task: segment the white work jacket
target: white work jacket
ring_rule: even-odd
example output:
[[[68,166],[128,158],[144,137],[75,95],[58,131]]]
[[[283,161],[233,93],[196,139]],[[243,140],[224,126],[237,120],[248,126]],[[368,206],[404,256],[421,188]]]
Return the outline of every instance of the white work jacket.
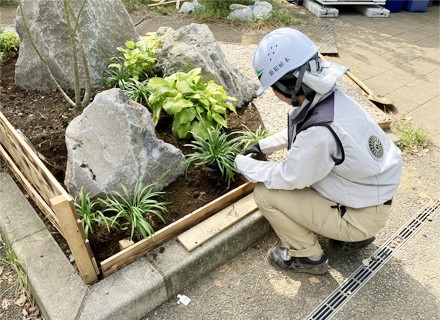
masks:
[[[397,190],[401,178],[402,166],[401,152],[383,131],[357,103],[337,89],[331,97],[332,102],[328,103],[327,98],[316,105],[313,110],[317,112],[326,103],[327,113],[321,112],[314,120],[308,121],[314,117],[309,115],[303,124],[308,123],[309,127],[296,132],[285,160],[278,163],[273,162],[259,161],[247,156],[238,155],[235,160],[235,164],[238,170],[251,182],[263,182],[268,189],[277,189],[290,190],[311,187],[324,197],[339,204],[354,208],[361,208],[381,204],[391,199]],[[263,153],[268,154],[287,147],[288,142],[288,131],[287,129],[258,142]]]

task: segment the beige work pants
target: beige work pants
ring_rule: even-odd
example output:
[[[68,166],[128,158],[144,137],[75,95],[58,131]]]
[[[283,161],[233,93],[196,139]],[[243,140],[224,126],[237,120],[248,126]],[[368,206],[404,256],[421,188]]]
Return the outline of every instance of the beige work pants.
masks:
[[[289,248],[289,255],[296,257],[305,257],[320,254],[322,250],[315,233],[331,239],[350,242],[365,240],[373,236],[384,226],[389,215],[390,205],[381,205],[358,209],[348,208],[342,218],[338,208],[331,208],[337,204],[323,197],[311,188],[292,190],[277,190],[267,189],[262,183],[258,183],[254,190],[254,196],[259,209],[269,222],[280,239],[283,247]]]

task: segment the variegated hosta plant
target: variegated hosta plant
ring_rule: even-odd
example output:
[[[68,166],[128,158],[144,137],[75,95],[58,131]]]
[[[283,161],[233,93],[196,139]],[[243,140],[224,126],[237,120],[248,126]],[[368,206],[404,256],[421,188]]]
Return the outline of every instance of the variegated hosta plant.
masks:
[[[180,139],[188,139],[195,135],[204,139],[208,136],[208,128],[220,126],[227,128],[227,111],[236,112],[234,105],[231,103],[237,100],[227,95],[225,89],[212,80],[206,83],[202,79],[200,75],[202,68],[197,68],[186,73],[182,72],[178,72],[164,78],[157,77],[149,79],[148,86],[151,92],[148,102],[153,114],[153,119],[156,125],[160,118],[162,110],[174,117],[172,128],[173,134]]]

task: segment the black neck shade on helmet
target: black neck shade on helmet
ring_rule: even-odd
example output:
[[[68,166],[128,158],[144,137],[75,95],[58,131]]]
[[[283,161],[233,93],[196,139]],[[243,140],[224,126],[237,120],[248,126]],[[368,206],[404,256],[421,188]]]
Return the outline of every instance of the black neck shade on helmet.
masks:
[[[306,63],[298,69],[292,70],[288,72],[276,82],[271,86],[274,90],[282,94],[286,97],[292,99],[292,106],[297,107],[298,105],[298,97],[301,95],[305,95],[307,99],[311,98],[315,92],[306,85],[302,83],[304,74],[305,74],[306,70],[310,70],[310,66],[309,63]],[[298,78],[294,76],[295,71],[299,71]],[[317,57],[315,57],[310,60],[312,60]]]

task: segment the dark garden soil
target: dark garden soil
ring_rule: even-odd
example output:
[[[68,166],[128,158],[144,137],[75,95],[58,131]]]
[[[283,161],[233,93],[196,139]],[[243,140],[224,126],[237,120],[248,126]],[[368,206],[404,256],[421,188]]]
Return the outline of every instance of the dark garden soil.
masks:
[[[58,91],[42,92],[20,89],[15,84],[14,79],[16,56],[5,61],[1,66],[0,110],[16,129],[21,130],[35,148],[47,161],[47,167],[60,183],[63,184],[67,157],[67,152],[65,142],[65,130],[72,119],[81,114],[82,110],[78,108],[72,108],[64,99]],[[171,203],[167,206],[168,212],[164,214],[165,224],[157,220],[155,227],[156,231],[208,203],[247,181],[239,174],[228,190],[226,183],[217,176],[213,176],[200,169],[190,168],[188,174],[180,177],[174,182],[164,189],[166,195],[164,200]],[[119,251],[117,242],[130,234],[113,231],[111,235],[99,233],[90,239],[97,260],[101,261]],[[236,115],[231,113],[228,117],[229,131],[236,130],[243,130],[245,124],[250,130],[255,131],[261,123],[260,118],[254,107],[250,105],[238,109]],[[184,154],[193,151],[183,145],[190,141],[179,141],[171,134],[170,121],[160,121],[156,129],[157,136],[161,139],[178,147]],[[65,253],[69,256],[69,251],[65,243],[59,235],[47,224],[49,228]],[[94,89],[93,96],[105,89],[105,88]]]

